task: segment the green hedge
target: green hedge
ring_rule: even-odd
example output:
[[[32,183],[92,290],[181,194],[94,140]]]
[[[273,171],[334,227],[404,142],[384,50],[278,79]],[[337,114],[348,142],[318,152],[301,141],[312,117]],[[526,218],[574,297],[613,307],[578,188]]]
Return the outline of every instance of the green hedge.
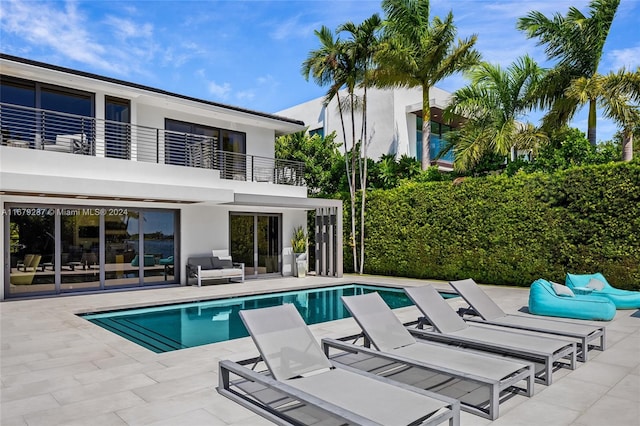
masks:
[[[554,174],[520,174],[513,177],[499,176],[477,179],[467,179],[457,184],[449,182],[411,183],[392,190],[376,190],[368,193],[366,221],[366,242],[365,273],[450,280],[472,277],[476,282],[528,286],[538,277],[563,282],[566,272],[579,273],[602,272],[615,287],[640,290],[640,163],[618,163],[572,169]],[[345,269],[351,268],[351,249],[345,244]],[[349,232],[348,208],[345,208],[345,235]]]

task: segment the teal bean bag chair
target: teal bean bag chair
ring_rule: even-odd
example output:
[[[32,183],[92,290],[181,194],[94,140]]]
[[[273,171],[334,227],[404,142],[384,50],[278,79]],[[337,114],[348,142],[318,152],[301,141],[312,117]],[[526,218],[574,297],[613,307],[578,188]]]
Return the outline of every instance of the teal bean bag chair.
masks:
[[[589,289],[589,296],[606,297],[614,303],[617,309],[640,309],[640,292],[620,289],[612,287],[601,273],[593,274],[567,274],[565,281],[566,286],[573,289]]]
[[[538,315],[589,320],[595,320],[608,321],[613,319],[616,313],[616,308],[614,304],[606,298],[576,294],[566,286],[550,282],[543,279],[538,279],[532,283],[530,288],[528,309],[530,313]]]

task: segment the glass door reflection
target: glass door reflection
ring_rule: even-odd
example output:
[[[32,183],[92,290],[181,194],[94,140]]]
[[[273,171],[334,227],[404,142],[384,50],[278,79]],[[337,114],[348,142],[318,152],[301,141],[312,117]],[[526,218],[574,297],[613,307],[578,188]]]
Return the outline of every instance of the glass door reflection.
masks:
[[[245,276],[250,276],[256,273],[254,258],[254,238],[255,234],[254,227],[254,215],[238,215],[234,214],[230,216],[230,253],[234,262],[240,262],[245,264]]]
[[[144,266],[144,284],[156,284],[159,282],[174,281],[174,262],[175,246],[174,241],[175,229],[174,220],[175,216],[173,212],[153,211],[144,211],[142,224],[143,230]]]
[[[50,214],[48,209],[25,207],[16,207],[8,209],[9,221],[9,240],[10,262],[9,295],[26,295],[34,293],[49,293],[55,291],[55,278],[54,265],[55,243],[54,232],[55,226],[54,215]]]
[[[233,213],[230,216],[230,253],[234,262],[243,262],[245,266],[245,277],[260,275],[281,273],[281,238],[280,219],[279,215],[265,215]]]
[[[280,255],[279,238],[280,232],[278,216],[257,216],[257,240],[258,270],[258,274],[267,274],[280,273]]]
[[[99,244],[100,240],[100,215],[92,209],[60,209],[61,235],[61,252],[60,257],[61,291],[70,291],[100,288]]]
[[[139,240],[140,236],[139,229],[139,212],[129,209],[124,210],[119,214],[105,215],[105,287],[111,288],[122,286],[131,286],[136,284],[140,285],[140,277]]]

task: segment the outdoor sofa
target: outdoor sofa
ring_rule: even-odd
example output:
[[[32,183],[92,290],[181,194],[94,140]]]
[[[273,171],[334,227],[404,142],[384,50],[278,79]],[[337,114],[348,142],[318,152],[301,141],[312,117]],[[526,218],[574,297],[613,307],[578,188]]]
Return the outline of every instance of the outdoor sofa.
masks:
[[[599,340],[599,346],[592,345],[595,349],[604,350],[606,346],[606,326],[538,318],[531,316],[507,314],[477,285],[473,279],[464,279],[466,280],[451,281],[450,284],[456,291],[469,305],[473,309],[464,312],[473,312],[479,316],[465,317],[465,320],[497,326],[518,329],[563,336],[579,339],[578,349],[579,347],[578,360],[584,362],[588,360],[588,352],[591,342]]]
[[[240,311],[240,317],[251,336],[260,354],[260,358],[249,360],[255,367],[263,360],[268,371],[259,372],[245,366],[247,361],[238,363],[227,360],[219,361],[219,383],[217,389],[219,393],[277,424],[313,425],[326,424],[377,425],[436,425],[446,422],[451,426],[458,426],[460,422],[460,404],[457,400],[391,381],[342,365],[332,363],[325,354],[293,304],[284,304],[279,306]]]
[[[198,288],[202,286],[202,282],[208,280],[228,280],[230,283],[232,279],[238,279],[243,283],[245,278],[244,271],[244,263],[235,263],[230,259],[221,259],[216,256],[201,256],[197,257],[189,257],[187,265],[187,275],[189,284],[197,283]]]
[[[640,292],[620,289],[611,286],[601,272],[593,274],[567,274],[565,281],[566,286],[574,290],[578,289],[583,292],[586,296],[605,297],[615,304],[616,309],[640,309]]]
[[[616,306],[608,299],[604,297],[588,296],[575,292],[568,287],[557,283],[553,283],[543,279],[538,279],[531,284],[529,294],[528,308],[530,313],[537,315],[588,320],[609,321],[613,319],[616,313]]]

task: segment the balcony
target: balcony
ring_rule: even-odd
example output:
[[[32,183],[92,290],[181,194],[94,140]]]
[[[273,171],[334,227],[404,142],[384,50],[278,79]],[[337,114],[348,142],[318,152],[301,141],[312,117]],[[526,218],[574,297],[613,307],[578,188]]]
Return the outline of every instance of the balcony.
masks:
[[[261,182],[298,186],[305,186],[304,177],[304,164],[300,162],[258,156],[220,150],[217,138],[204,135],[174,132],[162,129],[110,121],[89,117],[0,103],[1,145],[14,147],[58,152],[66,154],[113,158],[124,160],[218,170],[222,179]]]

